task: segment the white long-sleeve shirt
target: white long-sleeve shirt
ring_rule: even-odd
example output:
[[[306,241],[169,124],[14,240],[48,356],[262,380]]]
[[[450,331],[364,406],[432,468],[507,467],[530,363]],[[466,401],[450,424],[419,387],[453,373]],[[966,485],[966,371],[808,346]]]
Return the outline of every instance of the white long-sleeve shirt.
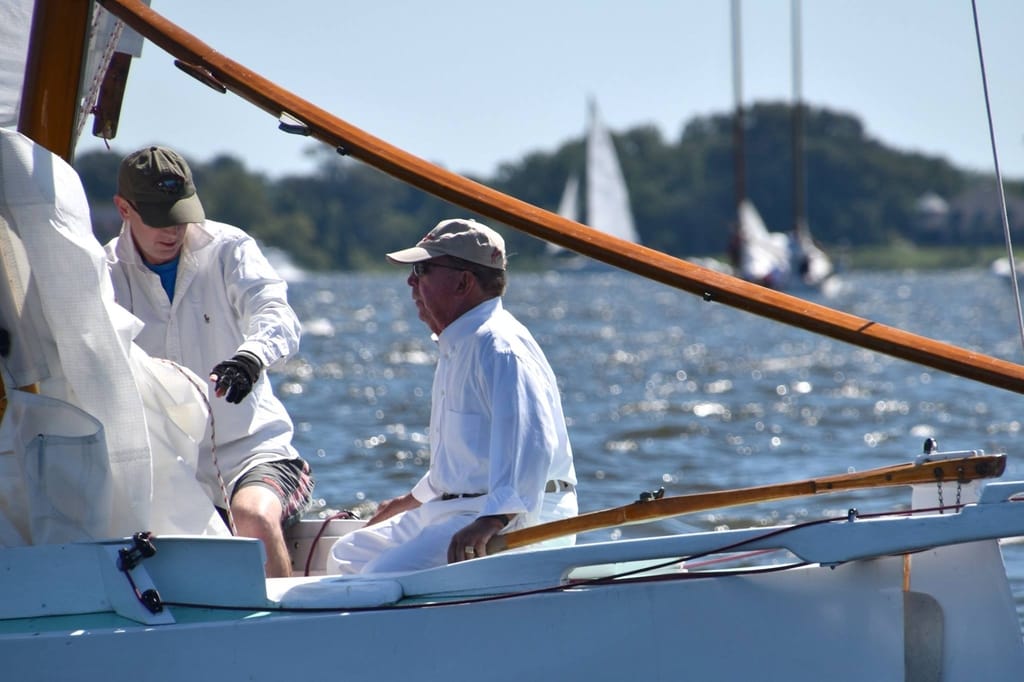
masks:
[[[431,461],[429,470],[413,488],[413,496],[422,503],[444,494],[487,493],[479,516],[495,514],[526,514],[516,526],[537,524],[546,482],[554,479],[575,485],[577,481],[556,379],[544,354],[528,330],[503,308],[501,298],[493,298],[468,311],[443,330],[438,339],[440,355],[433,382],[430,427]]]
[[[135,342],[151,355],[172,360],[189,368],[203,379],[212,409],[215,440],[211,442],[209,430],[200,452],[198,478],[217,505],[224,506],[210,444],[216,445],[216,461],[228,490],[241,474],[260,462],[296,458],[298,454],[291,444],[293,425],[282,403],[274,396],[267,374],[263,373],[249,395],[237,405],[215,397],[212,384],[206,379],[214,366],[243,350],[253,353],[267,367],[298,350],[301,325],[287,301],[287,284],[274,270],[251,237],[236,227],[208,220],[189,225],[179,262],[173,302],[169,300],[157,274],[148,268],[136,250],[128,224],[106,247],[117,302],[145,323]]]

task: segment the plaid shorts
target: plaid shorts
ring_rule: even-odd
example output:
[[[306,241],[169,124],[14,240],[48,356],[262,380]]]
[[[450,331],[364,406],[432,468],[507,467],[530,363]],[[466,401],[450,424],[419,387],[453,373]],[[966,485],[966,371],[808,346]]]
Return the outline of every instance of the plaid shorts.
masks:
[[[258,485],[268,488],[278,495],[282,508],[281,524],[286,529],[297,523],[312,503],[312,493],[315,483],[308,463],[301,458],[280,460],[258,464],[244,474],[236,483],[232,491],[232,496],[243,487]],[[227,524],[226,511],[218,507],[218,511]]]

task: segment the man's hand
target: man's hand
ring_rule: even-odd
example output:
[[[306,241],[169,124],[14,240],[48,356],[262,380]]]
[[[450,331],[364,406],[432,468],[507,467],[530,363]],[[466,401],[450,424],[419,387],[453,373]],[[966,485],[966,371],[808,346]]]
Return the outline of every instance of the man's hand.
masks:
[[[420,506],[420,502],[416,500],[411,492],[402,496],[381,502],[373,516],[366,523],[367,526],[377,523],[398,514]]]
[[[508,519],[500,516],[483,516],[476,519],[471,523],[453,535],[448,550],[448,562],[453,563],[464,560],[482,557],[487,555],[486,546],[489,540],[507,526]]]
[[[245,351],[241,351],[230,359],[220,363],[211,370],[209,378],[215,385],[215,396],[224,398],[230,403],[238,404],[249,394],[260,375],[262,363],[254,354]]]

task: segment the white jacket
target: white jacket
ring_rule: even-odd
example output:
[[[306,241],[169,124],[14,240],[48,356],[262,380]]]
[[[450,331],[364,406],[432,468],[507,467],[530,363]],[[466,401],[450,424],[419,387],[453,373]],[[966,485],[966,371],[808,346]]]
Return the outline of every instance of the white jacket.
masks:
[[[216,397],[208,377],[213,366],[243,350],[253,353],[268,367],[299,350],[300,325],[286,298],[287,284],[275,271],[252,238],[237,227],[209,220],[189,225],[179,262],[173,303],[169,301],[157,274],[150,270],[137,252],[127,222],[119,235],[105,246],[117,301],[146,324],[134,341],[152,356],[167,358],[187,367],[204,380],[212,411],[213,440],[209,427],[200,454],[197,476],[217,506],[226,506],[218,477],[218,469],[229,493],[238,476],[260,462],[298,457],[291,443],[293,426],[286,409],[274,395],[265,371],[249,395],[238,405]]]

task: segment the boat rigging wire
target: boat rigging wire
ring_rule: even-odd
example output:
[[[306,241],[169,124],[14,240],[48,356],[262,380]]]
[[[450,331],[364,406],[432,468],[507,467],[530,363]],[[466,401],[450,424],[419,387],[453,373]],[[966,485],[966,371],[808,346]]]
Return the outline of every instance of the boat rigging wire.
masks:
[[[1024,311],[1022,311],[1020,294],[1007,211],[1004,187],[999,162],[987,79],[977,7],[977,0],[972,0],[972,10],[983,91],[997,186],[1005,241],[1010,270],[1010,276],[1016,307],[1019,335],[1024,349]]]

